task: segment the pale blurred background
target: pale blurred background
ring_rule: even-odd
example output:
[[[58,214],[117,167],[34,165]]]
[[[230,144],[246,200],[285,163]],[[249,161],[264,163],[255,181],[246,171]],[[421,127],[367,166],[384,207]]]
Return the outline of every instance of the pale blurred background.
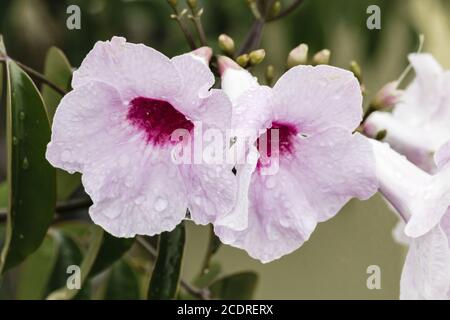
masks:
[[[424,51],[432,53],[443,66],[450,67],[450,1],[438,0],[369,0],[305,0],[304,5],[288,18],[267,25],[262,45],[267,51],[266,63],[275,65],[278,75],[284,70],[284,63],[289,50],[302,42],[308,43],[312,52],[326,47],[332,51],[331,64],[347,68],[351,59],[361,63],[369,98],[385,83],[395,79],[407,65],[407,54],[417,49],[419,33],[425,35]],[[280,299],[397,299],[399,295],[399,279],[406,249],[394,243],[392,231],[397,219],[378,195],[366,202],[352,201],[331,221],[320,224],[313,236],[302,248],[278,261],[264,265],[248,257],[245,252],[228,247],[222,247],[216,259],[227,273],[243,270],[257,270],[261,277],[255,298]],[[133,42],[142,42],[171,56],[187,50],[187,46],[176,24],[167,17],[171,12],[165,0],[149,0],[145,1],[93,0],[88,1],[2,0],[0,4],[0,32],[4,35],[9,55],[40,70],[43,64],[46,51],[52,45],[60,47],[67,55],[73,66],[77,66],[96,41],[109,39],[114,35],[121,35]],[[239,44],[250,26],[252,17],[244,0],[204,0],[204,22],[210,45],[217,48],[216,38],[221,33],[228,33]],[[207,228],[189,224],[188,245],[184,267],[185,278],[190,279],[197,273],[206,249]],[[66,9],[69,4],[78,4],[82,10],[81,30],[67,30],[65,22],[67,17]],[[381,30],[366,29],[367,7],[373,3],[381,7]],[[381,290],[369,290],[366,286],[368,265],[378,265],[381,269]],[[4,179],[4,152],[2,152],[0,176]],[[4,129],[2,129],[2,144],[4,144]],[[4,120],[4,108],[0,112]],[[255,72],[263,73],[262,67]]]

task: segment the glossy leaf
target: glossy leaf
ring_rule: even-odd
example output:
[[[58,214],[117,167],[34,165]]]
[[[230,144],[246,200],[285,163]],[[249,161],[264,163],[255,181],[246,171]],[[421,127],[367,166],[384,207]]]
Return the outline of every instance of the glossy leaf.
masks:
[[[134,238],[117,238],[105,232],[104,235],[102,245],[97,256],[94,264],[91,271],[91,276],[95,276],[109,267],[115,262],[121,258],[132,246],[134,242]]]
[[[91,237],[88,248],[80,264],[81,266],[82,282],[81,291],[84,290],[85,285],[90,278],[105,270],[122,257],[131,247],[135,239],[116,238],[108,234],[100,227],[96,225],[90,225],[91,231]],[[62,286],[61,288],[51,293],[48,297],[48,299],[72,299],[75,297],[80,298],[79,294],[77,290],[70,290]]]
[[[219,263],[213,263],[215,262],[211,263],[208,269],[203,270],[203,273],[197,277],[196,278],[193,283],[198,288],[205,288],[209,286],[213,281],[217,279],[223,269]]]
[[[226,300],[228,299],[241,300],[245,300],[252,299],[257,286],[258,280],[258,275],[254,272],[242,272],[227,276],[216,281],[210,286],[210,290],[214,298]]]
[[[104,299],[109,300],[136,300],[140,299],[140,292],[138,276],[128,263],[123,259],[116,262],[111,269],[111,271],[107,281],[105,292]]]
[[[72,74],[72,68],[68,60],[62,51],[56,47],[52,47],[48,50],[45,62],[44,73],[47,79],[48,79],[63,89],[69,91]],[[76,190],[81,185],[81,175],[78,173],[70,174],[64,170],[56,169],[57,179],[57,199],[61,201],[68,199]],[[62,98],[61,94],[55,91],[47,85],[42,85],[42,94],[51,123],[53,121],[53,117],[59,103]]]
[[[45,159],[46,146],[50,139],[50,128],[43,101],[38,90],[27,74],[12,61],[8,60],[6,71],[6,88],[8,167],[7,174],[9,195],[5,242],[0,259],[0,274],[21,262],[38,248],[42,242],[53,217],[56,199],[56,187],[55,170]]]
[[[67,284],[67,280],[70,275],[68,272],[70,266],[81,266],[83,259],[83,255],[81,250],[77,243],[71,238],[61,232],[54,232],[53,235],[58,246],[58,250],[57,259],[47,288],[46,295],[50,294],[51,292],[64,286]],[[89,296],[89,286],[85,283],[81,290],[73,297],[80,299],[85,298]]]
[[[148,292],[148,299],[173,299],[176,297],[179,285],[183,255],[185,244],[185,227],[183,223],[180,223],[172,232],[165,232],[160,235],[158,247],[158,255],[152,275]]]
[[[89,276],[91,270],[102,244],[104,233],[103,229],[95,225],[94,225],[92,229],[92,233],[89,246],[80,265],[81,281],[81,289],[83,289],[86,282]],[[46,299],[53,300],[69,300],[75,298],[79,294],[80,290],[69,289],[65,286],[51,293]]]
[[[28,259],[21,265],[18,280],[16,299],[20,300],[36,300],[45,298],[49,282],[51,277],[57,260],[58,252],[58,245],[54,238],[54,237],[47,235],[38,250],[28,257]]]
[[[70,91],[70,84],[72,76],[72,68],[67,58],[61,50],[55,47],[51,47],[48,51],[46,57],[44,69],[44,73],[45,77],[63,89]],[[62,98],[60,93],[56,92],[46,84],[43,84],[42,89],[42,95],[45,102],[48,114],[51,121],[52,122],[54,114],[59,103]]]

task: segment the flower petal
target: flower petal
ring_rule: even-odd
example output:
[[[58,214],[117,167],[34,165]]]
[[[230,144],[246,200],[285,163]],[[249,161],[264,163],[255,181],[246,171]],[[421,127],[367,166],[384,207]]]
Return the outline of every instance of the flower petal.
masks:
[[[309,237],[316,227],[317,222],[324,221],[335,215],[349,199],[355,196],[365,200],[376,192],[377,186],[374,171],[374,162],[370,145],[359,135],[353,135],[340,128],[333,128],[312,136],[307,139],[297,138],[296,153],[292,159],[281,158],[278,171],[273,175],[262,175],[258,172],[253,173],[249,194],[249,213],[248,228],[241,231],[215,226],[216,233],[224,243],[244,249],[253,257],[265,262],[269,262],[293,251],[302,245]],[[347,183],[351,178],[352,184]]]
[[[290,121],[297,125],[302,133],[313,133],[332,127],[342,127],[353,131],[360,123],[362,119],[362,98],[360,86],[357,80],[351,72],[329,66],[298,66],[291,69],[282,76],[275,85],[273,103],[275,115],[275,121]]]
[[[450,141],[449,141],[441,147],[435,155],[435,162],[439,169],[443,169],[444,167],[445,166],[450,163]]]
[[[386,130],[387,134],[384,140],[392,146],[395,150],[404,155],[412,162],[419,167],[427,172],[433,173],[436,169],[433,159],[433,153],[436,147],[436,143],[437,141],[431,132],[427,134],[419,129],[410,126],[388,112],[373,112],[366,120],[364,124],[364,130],[366,134],[373,138],[382,130]]]
[[[449,299],[450,279],[450,250],[447,237],[440,226],[435,226],[431,231],[424,235],[411,241],[410,246],[403,270],[401,279],[400,290],[400,298],[412,300],[421,299]]]
[[[91,218],[114,236],[131,237],[137,234],[152,235],[173,229],[185,216],[187,205],[186,193],[182,179],[178,169],[171,161],[170,150],[157,150],[150,146],[141,133],[126,121],[127,108],[116,89],[105,83],[91,82],[72,91],[63,98],[56,112],[53,124],[52,140],[47,149],[47,159],[55,166],[70,171],[79,171],[83,173],[82,181],[87,193],[91,196],[94,204],[90,209]]]
[[[126,42],[126,38],[114,37],[108,42],[99,41],[84,59],[79,69],[75,71],[73,75],[72,86],[75,89],[91,81],[98,81],[105,82],[115,87],[120,93],[124,99],[128,101],[135,97],[140,96],[157,99],[165,100],[176,105],[172,99],[175,93],[179,92],[181,84],[181,80],[177,70],[169,58],[157,51],[142,44],[135,44]]]

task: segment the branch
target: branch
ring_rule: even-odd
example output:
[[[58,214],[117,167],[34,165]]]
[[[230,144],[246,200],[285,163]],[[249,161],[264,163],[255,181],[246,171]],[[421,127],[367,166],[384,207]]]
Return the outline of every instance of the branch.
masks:
[[[260,17],[255,19],[246,37],[244,42],[239,51],[239,55],[249,52],[255,49],[260,45],[262,37],[262,32],[265,24],[269,16],[270,11],[276,0],[269,0],[266,4],[265,8],[263,8],[262,12]]]
[[[47,85],[62,96],[64,96],[68,92],[47,78],[46,76],[30,67],[22,63],[7,56],[2,56],[1,58],[0,56],[0,61],[5,61],[9,59],[13,61],[31,76],[43,83]]]
[[[187,292],[191,295],[199,299],[204,300],[209,300],[210,298],[210,294],[208,290],[203,290],[192,286],[187,282],[181,278],[180,282],[180,286]],[[155,261],[157,257],[157,250],[142,236],[138,236],[137,235],[136,240],[141,246],[143,248],[148,252],[153,262],[154,261]]]
[[[280,19],[288,15],[294,11],[302,4],[304,0],[294,0],[291,4],[282,11],[276,16],[269,19],[266,21],[271,22]]]
[[[191,49],[191,50],[195,50],[197,47],[195,43],[194,39],[188,28],[186,26],[182,20],[183,16],[185,15],[187,11],[186,9],[180,12],[178,10],[176,6],[169,3],[174,13],[170,17],[177,22],[181,30],[185,37],[188,44]]]

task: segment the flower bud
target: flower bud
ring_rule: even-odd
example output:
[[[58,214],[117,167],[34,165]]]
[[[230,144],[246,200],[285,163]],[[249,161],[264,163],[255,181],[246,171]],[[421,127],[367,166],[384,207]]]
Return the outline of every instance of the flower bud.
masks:
[[[315,54],[313,58],[313,64],[315,65],[328,64],[330,60],[331,53],[330,50],[326,49],[323,49]]]
[[[221,34],[218,38],[219,47],[226,55],[231,56],[234,54],[235,48],[235,44],[233,39],[227,35],[225,34]]]
[[[251,66],[252,65],[256,65],[261,63],[264,59],[266,54],[264,49],[260,49],[258,50],[257,50],[250,52],[249,57]]]
[[[361,85],[362,83],[362,73],[360,65],[355,61],[351,61],[350,64],[350,70],[358,80]]]
[[[265,77],[267,85],[272,85],[274,78],[274,70],[275,70],[273,65],[268,65],[266,69]]]
[[[197,2],[198,4],[197,0],[187,0],[188,5],[193,11],[197,6]]]
[[[376,110],[386,109],[391,108],[400,102],[401,98],[403,94],[403,90],[397,89],[398,83],[397,81],[393,81],[383,86],[379,92],[375,96],[375,97],[371,103],[371,107]]]
[[[250,58],[248,54],[245,54],[241,55],[236,58],[236,62],[242,67],[245,68],[248,64],[250,60]]]
[[[179,0],[167,0],[167,1],[171,7],[175,9],[177,7],[178,1]]]
[[[279,12],[280,14],[281,8],[281,3],[280,1],[276,1],[273,5],[271,9],[269,14],[269,18],[273,18],[277,16],[278,16]]]
[[[300,44],[300,45],[293,49],[289,54],[287,60],[287,68],[289,69],[298,65],[303,65],[307,63],[308,55],[308,45],[304,44]]]

